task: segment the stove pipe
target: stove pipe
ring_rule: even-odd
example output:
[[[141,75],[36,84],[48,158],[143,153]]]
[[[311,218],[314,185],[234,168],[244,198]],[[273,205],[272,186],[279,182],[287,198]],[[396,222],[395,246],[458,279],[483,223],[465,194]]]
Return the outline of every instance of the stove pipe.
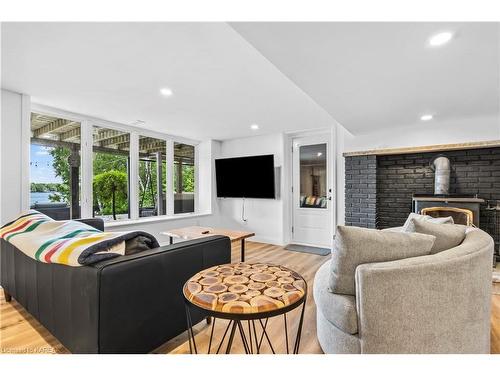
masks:
[[[431,168],[435,171],[434,194],[448,195],[450,186],[450,173],[451,165],[450,161],[445,155],[439,155],[431,161]]]

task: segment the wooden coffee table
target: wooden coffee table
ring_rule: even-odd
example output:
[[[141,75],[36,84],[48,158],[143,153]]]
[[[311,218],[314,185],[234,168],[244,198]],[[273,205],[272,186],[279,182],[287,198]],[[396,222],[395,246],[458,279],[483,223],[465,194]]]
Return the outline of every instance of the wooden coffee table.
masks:
[[[226,236],[230,238],[231,242],[241,241],[241,262],[245,262],[245,239],[251,237],[255,235],[253,232],[239,231],[206,227],[195,226],[191,226],[167,231],[160,233],[170,237],[170,244],[174,244],[173,243],[174,238],[184,239],[186,240],[190,239],[194,239],[218,235]]]
[[[286,343],[286,354],[290,353],[286,313],[302,305],[302,310],[293,349],[294,354],[298,355],[307,294],[307,284],[303,277],[294,271],[282,266],[264,263],[253,264],[245,263],[237,263],[211,267],[198,273],[192,277],[184,284],[183,291],[186,303],[186,312],[190,351],[197,353],[196,344],[192,327],[190,308],[202,309],[208,316],[214,317],[207,354],[211,351],[214,329],[217,318],[230,320],[217,349],[218,354],[223,345],[228,332],[230,330],[228,342],[226,346],[226,353],[230,353],[236,329],[238,329],[246,354],[260,353],[261,346],[265,337],[273,353],[275,352],[266,330],[269,318],[280,315],[284,316],[284,336]],[[257,334],[256,322],[261,332]],[[247,321],[247,328],[243,325],[242,321]]]

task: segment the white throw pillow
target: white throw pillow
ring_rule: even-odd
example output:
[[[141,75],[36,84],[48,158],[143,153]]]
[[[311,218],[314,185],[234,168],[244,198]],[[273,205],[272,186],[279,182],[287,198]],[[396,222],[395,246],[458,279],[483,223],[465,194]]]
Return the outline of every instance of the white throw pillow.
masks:
[[[435,236],[436,240],[431,250],[431,255],[442,251],[448,250],[461,244],[465,237],[467,227],[462,225],[448,224],[438,224],[428,221],[424,221],[412,219],[409,224],[407,232],[425,234]]]
[[[408,228],[410,224],[411,220],[416,220],[429,222],[437,224],[454,224],[454,220],[451,216],[447,217],[434,218],[428,215],[422,215],[414,213],[410,213],[403,226],[403,230],[404,232],[408,232]]]

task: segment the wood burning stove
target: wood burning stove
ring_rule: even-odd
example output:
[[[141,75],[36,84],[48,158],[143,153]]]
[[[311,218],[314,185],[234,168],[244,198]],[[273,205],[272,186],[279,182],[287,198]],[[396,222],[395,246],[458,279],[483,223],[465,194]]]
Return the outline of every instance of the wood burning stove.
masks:
[[[451,207],[430,207],[428,208],[424,208],[420,211],[422,215],[427,215],[438,218],[439,217],[452,217],[455,224],[460,224],[464,225],[469,226],[473,225],[473,218],[474,216],[472,211],[468,209],[463,208]]]
[[[451,194],[447,195],[435,194],[413,194],[413,212],[417,213],[421,213],[422,209],[434,207],[450,207],[466,209],[472,211],[473,217],[473,224],[478,227],[480,226],[480,204],[485,203],[484,199],[479,198],[475,195],[459,195]]]

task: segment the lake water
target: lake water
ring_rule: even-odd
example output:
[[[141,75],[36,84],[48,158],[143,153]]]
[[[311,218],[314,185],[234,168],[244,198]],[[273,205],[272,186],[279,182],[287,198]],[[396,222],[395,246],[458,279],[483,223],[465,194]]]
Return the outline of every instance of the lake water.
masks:
[[[55,192],[31,192],[30,195],[30,205],[37,203],[43,204],[44,203],[50,203],[49,196],[54,194],[58,194]]]

